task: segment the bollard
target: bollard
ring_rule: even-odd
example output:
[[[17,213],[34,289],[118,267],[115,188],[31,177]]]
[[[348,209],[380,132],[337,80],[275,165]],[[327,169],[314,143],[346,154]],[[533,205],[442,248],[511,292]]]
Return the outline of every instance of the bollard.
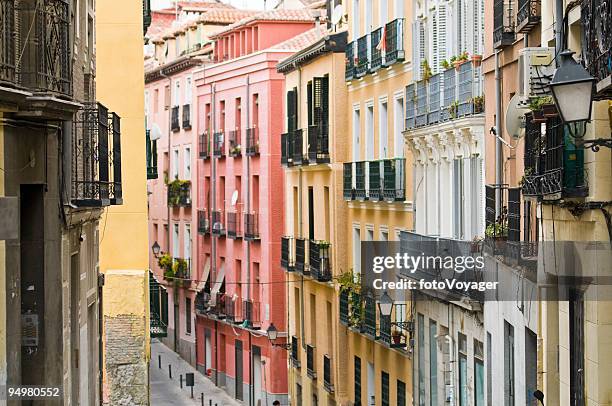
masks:
[[[182,390],[183,386],[183,376],[181,373],[180,378],[180,387]]]
[[[213,402],[211,398],[209,401],[209,406],[212,406],[212,402]]]
[[[168,364],[169,374],[169,379],[172,379],[172,371],[171,364]]]
[[[162,368],[161,355],[158,355],[158,361],[159,369],[161,369]]]
[[[191,387],[191,399],[193,399],[194,398],[193,387],[192,385]]]
[[[202,392],[201,395],[201,406],[204,406],[204,396]]]

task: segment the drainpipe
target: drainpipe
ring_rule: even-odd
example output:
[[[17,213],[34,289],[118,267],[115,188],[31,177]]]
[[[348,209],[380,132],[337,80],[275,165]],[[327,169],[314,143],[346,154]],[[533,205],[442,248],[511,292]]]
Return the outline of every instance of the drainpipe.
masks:
[[[563,31],[564,11],[563,0],[555,0],[555,54],[557,57],[564,48],[563,39]],[[560,67],[559,61],[560,59],[555,57],[557,67]]]
[[[249,338],[249,389],[250,393],[249,400],[250,405],[254,404],[254,380],[253,376],[254,366],[254,362],[251,333],[247,330]],[[250,214],[250,201],[251,197],[250,190],[251,190],[250,185],[251,180],[250,175],[250,156],[246,153],[246,208],[245,213],[246,215]],[[247,301],[251,298],[250,292],[251,288],[250,261],[251,260],[250,253],[250,247],[251,241],[247,239],[246,252]],[[246,75],[246,122],[248,127],[250,120],[250,76]],[[250,325],[251,320],[247,321]]]
[[[214,130],[216,126],[216,105],[215,103],[216,89],[214,81],[211,85],[211,113],[212,119],[210,120],[211,126],[209,133],[213,139],[208,141],[213,147],[213,151],[211,159],[211,188],[212,206],[211,221],[212,219],[212,213],[214,213],[216,209],[216,159],[214,155],[214,136],[215,138]],[[214,281],[213,288],[217,281],[216,254],[217,239],[213,237],[211,247],[211,275]],[[219,371],[218,358],[218,324],[216,319],[215,321],[214,333],[215,335],[215,386],[219,385],[218,378]],[[215,225],[212,223],[211,227]],[[217,299],[215,298],[215,304]]]
[[[495,105],[496,111],[495,126],[497,133],[497,137],[495,137],[495,184],[499,186],[503,183],[503,155],[501,139],[503,137],[501,124],[502,108],[502,102],[500,64],[500,57],[499,50],[495,50],[495,83],[496,107]],[[501,209],[503,204],[501,200],[502,196],[501,189],[496,188],[495,205],[496,219],[501,213]]]
[[[62,139],[62,157],[64,170],[63,171],[63,175],[64,187],[62,193],[64,194],[65,198],[64,202],[69,204],[71,202],[72,194],[72,154],[72,129],[73,121],[63,121],[61,131]]]
[[[303,174],[301,165],[298,168],[298,220],[299,218],[298,227],[298,236],[303,238],[303,232],[302,213],[303,215],[302,199],[303,181],[302,176]],[[301,303],[300,308],[301,318],[300,323],[302,340],[301,341],[302,348],[306,351],[305,336],[304,311],[304,277],[302,273],[300,280],[301,284],[300,295],[300,301]],[[301,116],[301,104],[300,100],[301,92],[301,84],[302,70],[300,66],[298,69],[298,92],[297,96],[298,102],[297,111],[298,119],[298,123],[295,123],[297,127]]]
[[[453,362],[454,347],[453,338],[448,334],[444,336],[448,345],[449,351],[449,371],[451,378],[451,382],[450,386],[454,389],[455,376],[454,373],[454,360]],[[452,391],[452,395],[450,398],[449,406],[454,406],[455,402],[455,394],[453,389]]]

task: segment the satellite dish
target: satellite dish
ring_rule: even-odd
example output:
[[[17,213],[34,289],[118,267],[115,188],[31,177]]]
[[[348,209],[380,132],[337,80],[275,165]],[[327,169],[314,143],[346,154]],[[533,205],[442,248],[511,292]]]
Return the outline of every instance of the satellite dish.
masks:
[[[333,25],[337,25],[341,20],[344,13],[342,4],[338,4],[334,9],[332,13],[331,20]]]
[[[521,139],[525,134],[525,114],[528,110],[523,101],[523,97],[517,94],[515,94],[510,101],[507,108],[505,118],[505,127],[508,134],[515,139]]]
[[[231,200],[231,205],[233,208],[236,204],[238,199],[238,192],[239,191],[235,190],[232,195]]]
[[[154,123],[153,122],[150,134],[150,138],[152,141],[160,139],[162,135],[162,132],[158,124]]]

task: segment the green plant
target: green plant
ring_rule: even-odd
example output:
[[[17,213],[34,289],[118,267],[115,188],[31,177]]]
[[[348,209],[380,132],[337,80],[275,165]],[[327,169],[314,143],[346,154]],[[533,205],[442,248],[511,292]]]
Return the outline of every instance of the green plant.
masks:
[[[421,66],[423,70],[423,79],[427,81],[428,80],[433,76],[433,74],[430,66],[427,60],[426,59],[422,61]]]
[[[168,204],[172,206],[179,205],[181,196],[183,192],[187,190],[191,182],[187,180],[182,180],[176,179],[168,184]]]
[[[337,280],[339,287],[342,292],[346,291],[352,294],[361,294],[361,289],[360,276],[353,274],[352,270],[345,272],[338,276]]]
[[[496,238],[507,237],[508,233],[508,226],[503,224],[495,222],[497,223],[490,224],[486,227],[485,234],[487,238]]]
[[[531,111],[538,111],[542,109],[542,106],[549,104],[553,104],[553,100],[552,96],[540,96],[538,97],[534,97],[530,98],[529,102],[528,107]]]
[[[173,259],[169,254],[162,254],[158,259],[158,264],[160,268],[164,271],[164,278],[174,278]]]
[[[184,259],[180,258],[175,259],[172,269],[173,268],[174,275],[177,277],[183,278],[183,277],[187,276],[188,270],[188,262]]]
[[[457,101],[453,101],[447,108],[449,114],[453,119],[457,118],[458,112],[459,102]]]
[[[445,69],[447,69],[451,68],[451,63],[445,59],[441,61],[440,66]]]
[[[460,55],[457,56],[457,60],[462,61],[467,61],[469,58],[468,52],[467,51],[463,51]]]
[[[483,112],[484,110],[484,96],[477,96],[472,99],[474,107],[474,109],[476,113]]]
[[[453,55],[452,57],[451,55],[450,61],[450,65],[455,64],[453,63],[457,60],[457,56]]]

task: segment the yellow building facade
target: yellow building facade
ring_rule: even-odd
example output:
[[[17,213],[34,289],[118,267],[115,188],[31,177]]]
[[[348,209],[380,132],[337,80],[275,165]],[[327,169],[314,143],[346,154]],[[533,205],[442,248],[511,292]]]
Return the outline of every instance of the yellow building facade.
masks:
[[[144,107],[144,77],[142,36],[143,32],[143,6],[138,2],[124,2],[109,0],[97,3],[96,34],[97,60],[97,96],[102,103],[114,106],[116,113],[121,116],[122,134],[121,150],[123,165],[123,205],[110,208],[105,211],[100,223],[100,268],[105,277],[103,292],[104,328],[103,332],[105,365],[104,398],[112,404],[118,404],[124,399],[130,399],[133,404],[149,404],[148,377],[148,363],[150,355],[148,279],[148,254],[146,166]],[[134,378],[133,384],[127,387],[117,374],[120,365],[124,370],[129,367],[128,376]],[[133,355],[127,359],[123,355],[127,347]]]

